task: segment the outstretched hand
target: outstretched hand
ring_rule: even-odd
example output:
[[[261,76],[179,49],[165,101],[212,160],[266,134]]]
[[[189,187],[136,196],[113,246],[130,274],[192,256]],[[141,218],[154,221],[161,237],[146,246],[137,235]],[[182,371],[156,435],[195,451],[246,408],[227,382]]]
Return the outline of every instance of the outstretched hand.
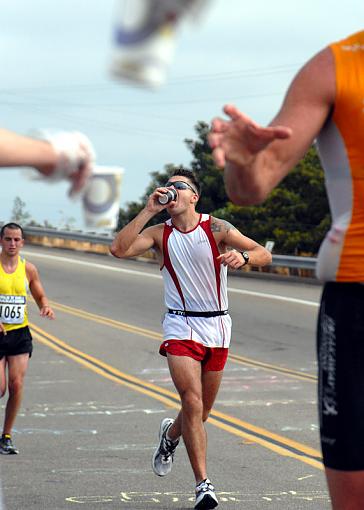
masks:
[[[220,167],[231,164],[243,167],[250,164],[259,152],[266,148],[269,144],[278,139],[286,139],[290,137],[292,133],[290,128],[283,126],[274,126],[264,127],[259,125],[243,113],[238,110],[234,105],[225,105],[224,112],[229,118],[229,120],[219,118],[215,118],[212,122],[212,128],[208,138],[210,145],[213,150],[212,154],[216,165]]]

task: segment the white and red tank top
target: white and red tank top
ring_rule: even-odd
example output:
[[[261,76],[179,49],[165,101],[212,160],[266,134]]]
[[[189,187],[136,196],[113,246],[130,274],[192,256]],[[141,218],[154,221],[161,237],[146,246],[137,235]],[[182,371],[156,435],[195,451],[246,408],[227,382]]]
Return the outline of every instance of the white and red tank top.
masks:
[[[228,306],[227,287],[227,267],[221,264],[217,258],[220,254],[215,240],[211,230],[211,216],[201,213],[199,221],[195,228],[187,232],[182,232],[175,227],[170,219],[165,223],[163,237],[163,254],[164,258],[161,270],[164,281],[165,293],[165,304],[167,308],[173,309],[199,312],[200,311],[207,312],[227,310]]]
[[[215,240],[211,230],[211,216],[202,213],[195,228],[187,232],[183,232],[177,229],[169,219],[165,224],[163,238],[163,265],[161,269],[165,290],[165,304],[168,309],[195,312],[211,312],[224,311],[228,309],[227,286],[227,267],[221,264],[217,258],[220,254]],[[187,317],[166,313],[163,322],[164,340],[188,340],[200,343],[209,348],[228,348],[231,340],[231,321],[230,314],[210,317]]]

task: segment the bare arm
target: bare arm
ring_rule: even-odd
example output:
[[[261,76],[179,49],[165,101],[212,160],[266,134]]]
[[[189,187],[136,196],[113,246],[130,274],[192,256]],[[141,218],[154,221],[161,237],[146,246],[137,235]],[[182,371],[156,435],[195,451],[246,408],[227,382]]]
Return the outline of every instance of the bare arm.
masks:
[[[42,140],[20,135],[4,129],[0,129],[0,167],[20,167],[24,166],[33,167],[46,177],[60,176],[71,181],[71,185],[70,194],[77,193],[83,189],[91,173],[95,156],[93,148],[86,136],[81,133],[75,132],[62,132],[51,135],[46,140]]]
[[[211,226],[211,230],[215,233],[216,239],[219,244],[223,243],[226,246],[234,250],[229,249],[220,255],[219,258],[223,264],[235,269],[236,269],[246,264],[241,252],[246,251],[249,256],[249,265],[264,266],[270,264],[272,260],[271,253],[262,246],[250,238],[244,235],[230,223],[224,220],[212,218]]]
[[[158,213],[167,207],[169,204],[163,205],[159,204],[158,198],[166,188],[157,188],[150,196],[144,209],[129,223],[117,234],[110,248],[111,254],[119,258],[126,258],[141,255],[149,249],[153,247],[160,249],[160,241],[163,225],[158,225],[147,228],[143,230],[148,221]]]
[[[335,73],[333,56],[330,48],[326,48],[310,60],[300,71],[290,86],[280,111],[268,127],[263,127],[258,125],[232,105],[227,105],[224,110],[231,120],[214,119],[209,139],[216,164],[226,169],[224,174],[227,193],[234,203],[248,205],[263,201],[269,193],[303,156],[319,133],[330,113],[335,99]]]
[[[35,168],[47,175],[53,169],[57,162],[57,156],[50,143],[42,140],[38,140],[28,137],[19,135],[10,131],[4,129],[0,129],[0,167],[30,166]]]
[[[50,306],[41,282],[39,276],[38,272],[36,268],[32,263],[26,262],[26,272],[28,280],[31,293],[40,311],[40,315],[43,317],[47,317],[51,319],[55,319],[55,314]]]
[[[151,248],[155,247],[155,236],[158,230],[157,226],[150,227],[141,232],[150,219],[154,216],[150,214],[144,208],[138,215],[117,234],[110,248],[111,254],[118,258],[126,258],[141,255]]]

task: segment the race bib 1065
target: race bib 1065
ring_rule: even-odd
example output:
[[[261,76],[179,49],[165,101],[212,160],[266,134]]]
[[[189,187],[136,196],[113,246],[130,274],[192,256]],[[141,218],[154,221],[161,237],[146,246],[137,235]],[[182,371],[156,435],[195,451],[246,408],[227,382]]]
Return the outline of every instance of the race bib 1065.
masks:
[[[26,305],[26,296],[0,295],[0,322],[7,324],[20,324],[24,322],[25,309]]]

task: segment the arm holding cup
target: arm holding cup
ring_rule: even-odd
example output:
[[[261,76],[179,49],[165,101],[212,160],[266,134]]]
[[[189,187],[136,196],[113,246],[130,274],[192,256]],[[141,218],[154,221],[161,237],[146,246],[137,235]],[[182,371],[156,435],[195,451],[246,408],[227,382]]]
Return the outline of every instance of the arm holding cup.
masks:
[[[83,189],[92,171],[95,154],[91,143],[84,134],[76,132],[62,132],[54,134],[41,133],[37,138],[21,135],[5,129],[0,129],[0,167],[31,167],[37,170],[45,179],[53,180],[68,179],[71,183],[70,194],[78,193]]]

